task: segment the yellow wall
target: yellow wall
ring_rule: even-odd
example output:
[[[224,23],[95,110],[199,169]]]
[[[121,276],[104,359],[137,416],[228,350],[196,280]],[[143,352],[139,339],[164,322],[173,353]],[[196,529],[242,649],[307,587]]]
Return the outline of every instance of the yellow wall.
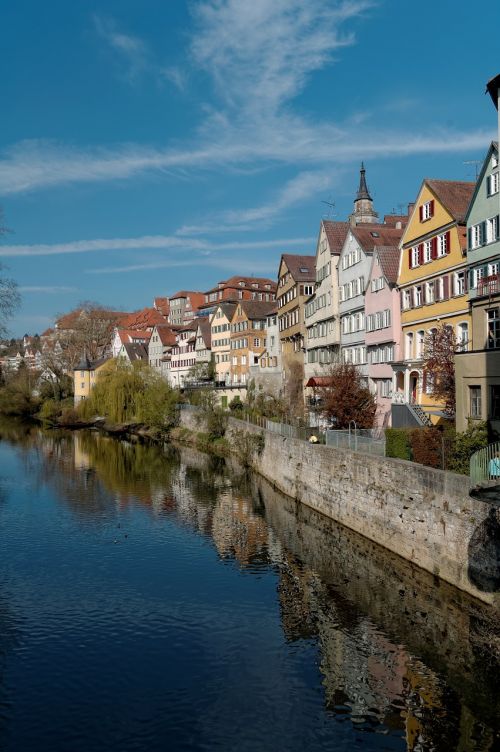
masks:
[[[84,399],[87,399],[92,388],[94,387],[96,380],[104,367],[109,361],[105,361],[99,365],[96,369],[82,371],[76,370],[73,372],[74,386],[74,403],[75,405]]]

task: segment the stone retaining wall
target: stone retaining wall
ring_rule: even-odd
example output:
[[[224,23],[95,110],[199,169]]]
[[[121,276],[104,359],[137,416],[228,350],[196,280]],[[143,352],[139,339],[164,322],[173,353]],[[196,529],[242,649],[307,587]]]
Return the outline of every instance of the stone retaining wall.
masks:
[[[500,542],[499,507],[494,501],[486,501],[470,496],[468,477],[438,470],[402,460],[376,457],[286,438],[230,417],[227,435],[230,441],[236,441],[234,431],[242,430],[265,435],[265,446],[260,455],[254,457],[253,468],[282,492],[333,519],[487,603],[498,605],[499,576],[498,567]]]

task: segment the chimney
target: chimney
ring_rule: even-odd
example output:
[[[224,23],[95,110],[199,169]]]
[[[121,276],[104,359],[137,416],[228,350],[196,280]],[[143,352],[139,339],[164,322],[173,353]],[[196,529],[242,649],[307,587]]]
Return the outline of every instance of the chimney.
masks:
[[[408,204],[408,216],[410,216],[414,208],[415,204],[415,202],[411,202],[409,203]]]

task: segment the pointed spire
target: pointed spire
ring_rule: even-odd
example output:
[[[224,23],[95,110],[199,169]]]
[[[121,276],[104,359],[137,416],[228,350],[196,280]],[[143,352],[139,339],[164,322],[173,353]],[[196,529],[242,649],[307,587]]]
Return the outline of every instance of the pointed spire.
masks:
[[[362,161],[360,172],[360,182],[356,200],[367,199],[371,201],[372,199],[369,193],[368,188],[366,183],[364,163]]]

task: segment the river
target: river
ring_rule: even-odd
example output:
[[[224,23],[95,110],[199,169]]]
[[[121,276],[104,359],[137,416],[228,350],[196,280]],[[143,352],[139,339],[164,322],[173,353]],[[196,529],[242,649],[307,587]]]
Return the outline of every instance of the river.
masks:
[[[278,494],[264,481],[196,451],[121,442],[93,432],[58,432],[13,423],[0,426],[0,749],[9,752],[188,751],[287,752],[325,750],[409,750],[413,752],[495,750],[500,746],[499,630],[486,607],[355,534]]]

